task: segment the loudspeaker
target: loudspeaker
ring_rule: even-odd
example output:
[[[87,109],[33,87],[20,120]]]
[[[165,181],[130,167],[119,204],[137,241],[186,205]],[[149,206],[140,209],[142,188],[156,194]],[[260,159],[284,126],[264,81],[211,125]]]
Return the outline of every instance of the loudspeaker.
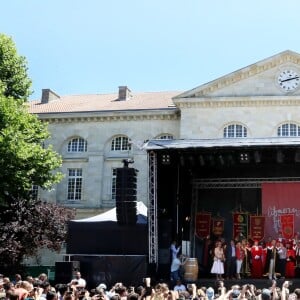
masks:
[[[172,241],[172,220],[168,219],[159,219],[158,222],[158,240],[159,248],[165,249],[166,248],[170,248]]]
[[[80,262],[78,261],[71,261],[69,262],[56,262],[55,265],[55,282],[58,283],[62,283],[66,284],[70,282],[72,279],[74,275],[74,272],[79,271],[80,271]]]
[[[117,220],[118,224],[123,225],[132,225],[136,224],[137,220],[136,194],[137,180],[137,170],[133,168],[125,167],[121,168],[117,168],[116,173],[116,210]]]

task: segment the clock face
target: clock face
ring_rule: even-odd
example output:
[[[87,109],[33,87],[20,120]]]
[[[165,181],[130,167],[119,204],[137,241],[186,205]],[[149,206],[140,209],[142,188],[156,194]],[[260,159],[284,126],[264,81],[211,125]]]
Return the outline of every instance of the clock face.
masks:
[[[278,77],[278,83],[281,88],[282,89],[287,92],[292,91],[296,89],[300,83],[300,81],[298,73],[292,70],[285,70],[281,72]]]

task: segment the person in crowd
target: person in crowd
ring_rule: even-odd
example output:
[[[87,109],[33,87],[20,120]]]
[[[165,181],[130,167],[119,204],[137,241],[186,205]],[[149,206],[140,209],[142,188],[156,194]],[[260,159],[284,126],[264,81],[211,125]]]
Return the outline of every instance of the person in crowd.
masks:
[[[185,291],[187,290],[185,286],[182,282],[181,279],[177,279],[176,284],[173,289],[173,290],[178,292]]]
[[[229,244],[227,246],[226,244],[225,252],[226,262],[225,260],[226,272],[226,278],[228,279],[232,279],[235,277],[236,273],[236,248],[234,239],[231,239]]]
[[[280,274],[281,278],[285,278],[286,274],[286,264],[287,254],[287,250],[283,243],[284,242],[277,242],[277,247],[276,245],[278,256],[278,271]]]
[[[76,271],[75,274],[75,278],[71,280],[72,281],[68,284],[71,286],[75,287],[77,289],[81,288],[85,288],[86,286],[86,280],[81,277],[81,273],[78,271]]]
[[[211,273],[214,274],[216,274],[216,278],[217,280],[221,280],[223,279],[222,275],[224,274],[224,266],[225,256],[221,241],[217,241],[213,252],[213,264],[211,269]]]
[[[170,248],[171,256],[172,260],[177,258],[178,255],[180,251],[181,247],[182,246],[177,246],[177,242],[174,240],[171,244]]]
[[[255,240],[253,245],[251,248],[251,256],[252,260],[251,269],[251,277],[254,278],[261,278],[263,274],[263,266],[262,262],[263,250],[261,246],[259,244],[258,240]]]
[[[239,240],[236,245],[236,277],[237,279],[241,279],[241,275],[242,265],[244,261],[245,255],[245,250],[242,246],[241,242]]]

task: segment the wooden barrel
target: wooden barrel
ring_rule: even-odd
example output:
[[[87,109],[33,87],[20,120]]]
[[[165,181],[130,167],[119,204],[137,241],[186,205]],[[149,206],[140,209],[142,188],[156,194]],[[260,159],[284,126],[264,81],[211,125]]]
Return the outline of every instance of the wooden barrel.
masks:
[[[189,258],[186,261],[185,265],[184,263],[184,277],[185,281],[191,282],[192,281],[197,281],[198,277],[198,262],[197,258]]]

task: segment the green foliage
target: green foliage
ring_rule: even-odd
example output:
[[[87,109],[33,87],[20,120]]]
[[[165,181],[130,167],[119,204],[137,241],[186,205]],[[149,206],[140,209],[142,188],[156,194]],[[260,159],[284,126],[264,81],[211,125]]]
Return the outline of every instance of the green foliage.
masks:
[[[74,217],[74,211],[66,208],[60,207],[55,204],[42,203],[32,198],[31,194],[32,184],[47,189],[61,180],[62,174],[56,170],[62,165],[62,159],[50,146],[45,147],[44,141],[50,137],[46,123],[41,122],[36,116],[29,113],[26,100],[30,94],[31,81],[27,76],[26,62],[24,57],[18,56],[13,40],[0,33],[0,167],[1,171],[0,176],[0,265],[8,268],[19,265],[25,255],[34,255],[40,247],[46,247],[53,250],[59,250],[66,237],[67,228],[67,221]]]
[[[45,149],[44,144],[45,139],[49,138],[49,133],[47,130],[47,124],[41,122],[35,115],[31,115],[27,110],[26,104],[21,104],[14,99],[0,96],[0,167],[2,171],[0,175],[0,202],[4,203],[11,200],[10,196],[14,198],[28,198],[29,193],[33,184],[46,188],[50,187],[62,178],[62,174],[58,172],[53,171],[61,166],[62,161],[60,156],[50,146]]]
[[[11,38],[3,34],[0,34],[0,91],[6,96],[10,96],[16,99],[22,99],[23,101],[27,100],[31,93],[31,81],[27,74],[27,63],[25,57],[18,55],[15,44]]]

